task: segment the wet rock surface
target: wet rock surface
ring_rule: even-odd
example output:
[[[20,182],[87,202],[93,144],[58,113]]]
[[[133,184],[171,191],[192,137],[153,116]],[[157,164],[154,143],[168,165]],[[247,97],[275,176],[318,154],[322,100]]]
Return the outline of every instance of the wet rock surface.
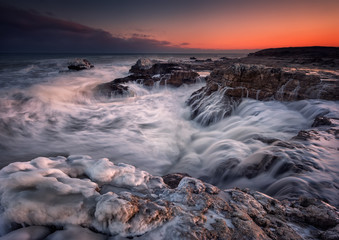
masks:
[[[83,70],[89,69],[94,67],[94,65],[93,65],[86,59],[76,59],[74,60],[70,62],[69,61],[68,69],[73,70],[78,70],[76,71]]]
[[[188,174],[184,173],[173,173],[175,174],[170,174],[163,176],[162,177],[165,183],[172,189],[176,188],[179,184],[182,179],[182,178],[187,177],[191,177]]]
[[[14,163],[0,170],[0,177],[7,180],[1,182],[0,195],[1,199],[3,222],[8,224],[3,239],[14,239],[23,234],[34,236],[39,240],[58,235],[63,236],[76,232],[81,235],[99,239],[117,239],[124,237],[139,239],[320,239],[334,239],[338,234],[339,214],[336,208],[318,199],[302,198],[291,201],[279,201],[259,192],[246,189],[233,189],[223,190],[197,179],[181,174],[169,174],[163,177],[156,177],[126,164],[115,165],[106,159],[93,160],[87,156],[72,156],[68,158],[60,157],[52,159],[38,158],[26,163]],[[45,195],[38,204],[30,204],[41,194]],[[14,228],[14,223],[25,224],[25,228]],[[58,199],[57,204],[51,207],[49,200]],[[77,207],[73,209],[69,208],[70,204]],[[68,214],[62,214],[65,210]]]
[[[110,98],[117,97],[130,96],[131,94],[129,91],[128,86],[125,86],[121,84],[110,82],[106,83],[104,83],[96,86],[93,90],[94,94],[98,96],[104,96]]]
[[[316,127],[326,125],[331,125],[332,123],[330,119],[326,117],[322,116],[317,116],[314,121],[312,125],[312,127]]]

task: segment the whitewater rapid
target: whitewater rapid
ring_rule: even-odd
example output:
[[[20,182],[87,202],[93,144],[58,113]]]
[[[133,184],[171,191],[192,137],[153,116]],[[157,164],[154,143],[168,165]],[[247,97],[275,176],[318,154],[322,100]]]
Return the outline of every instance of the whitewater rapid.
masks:
[[[275,101],[264,102],[245,98],[235,109],[229,117],[223,118],[217,116],[213,124],[203,127],[198,120],[191,120],[191,110],[186,103],[192,93],[202,87],[205,82],[173,88],[168,86],[148,88],[136,83],[126,84],[132,92],[131,96],[112,98],[94,95],[92,89],[98,84],[110,81],[116,78],[126,76],[131,65],[136,61],[135,57],[116,58],[102,57],[94,60],[95,68],[87,71],[71,72],[65,70],[66,59],[55,59],[43,60],[1,71],[3,79],[12,79],[12,83],[3,83],[0,93],[0,166],[3,167],[12,162],[27,161],[40,156],[48,156],[89,155],[97,159],[105,157],[116,163],[122,162],[133,165],[154,175],[162,175],[175,172],[183,172],[212,183],[222,188],[235,187],[248,187],[280,196],[285,195],[295,186],[301,186],[301,191],[312,192],[317,191],[331,199],[337,196],[336,192],[338,168],[336,147],[338,140],[332,139],[332,146],[327,149],[317,143],[306,148],[289,149],[270,144],[274,141],[288,141],[301,130],[310,128],[316,116],[326,114],[331,117],[339,117],[338,103],[329,101],[307,100],[286,103]],[[321,167],[312,169],[312,173],[298,174],[289,169],[279,174],[284,164],[294,162],[295,158],[303,164],[304,158]],[[270,168],[260,165],[264,158],[277,158],[279,163]],[[316,176],[320,182],[332,184],[329,188],[319,190],[322,186],[311,184],[310,176]],[[211,99],[216,104],[211,106],[217,107],[218,99]],[[208,112],[206,118],[216,117]]]

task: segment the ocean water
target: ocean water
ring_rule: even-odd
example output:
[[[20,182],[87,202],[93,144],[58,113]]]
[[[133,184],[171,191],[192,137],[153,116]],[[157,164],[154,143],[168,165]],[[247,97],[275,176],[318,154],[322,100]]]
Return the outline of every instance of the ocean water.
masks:
[[[302,195],[318,197],[338,206],[338,139],[329,134],[320,134],[318,140],[287,145],[300,130],[311,128],[315,116],[322,115],[339,118],[338,102],[318,100],[307,100],[287,103],[275,101],[264,102],[245,98],[229,117],[216,119],[212,125],[204,126],[190,117],[190,107],[185,103],[192,93],[206,84],[203,82],[192,85],[173,88],[168,86],[147,88],[135,83],[126,83],[134,96],[111,98],[94,95],[92,89],[98,84],[110,81],[116,78],[127,76],[130,68],[140,57],[174,61],[187,61],[191,55],[69,55],[65,54],[53,55],[1,55],[0,64],[0,167],[2,168],[12,162],[27,161],[40,156],[50,157],[76,155],[89,155],[96,159],[105,157],[116,163],[125,163],[133,165],[154,175],[163,175],[175,172],[184,172],[223,188],[238,187],[255,189],[279,198],[296,198]],[[84,57],[96,66],[92,70],[78,71],[67,71],[67,62],[76,57]],[[194,55],[201,59],[211,58],[217,59],[228,54],[220,55]],[[211,112],[217,107],[218,99],[215,99]],[[212,112],[208,113],[206,117],[215,117]]]

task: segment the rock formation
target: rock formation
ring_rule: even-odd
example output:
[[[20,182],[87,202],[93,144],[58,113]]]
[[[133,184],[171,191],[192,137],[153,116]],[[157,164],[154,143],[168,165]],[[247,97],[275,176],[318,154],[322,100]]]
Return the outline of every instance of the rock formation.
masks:
[[[2,224],[1,229],[5,229],[3,239],[14,239],[25,234],[42,240],[46,237],[86,235],[96,239],[104,239],[108,236],[141,238],[142,239],[338,239],[339,212],[335,208],[319,200],[307,198],[301,198],[295,201],[279,201],[259,192],[242,189],[221,190],[214,186],[183,174],[170,174],[163,178],[154,176],[126,164],[114,164],[107,159],[94,160],[86,156],[71,156],[69,157],[45,158],[41,157],[25,163],[12,163],[0,171],[0,192]],[[16,224],[26,225],[22,229]]]
[[[140,60],[139,58],[135,65],[132,66],[130,72],[134,72],[136,73],[140,71],[141,73],[143,70],[147,70],[150,69],[153,65],[153,61],[149,59],[145,58],[141,58]]]
[[[86,59],[76,59],[70,62],[69,63],[68,68],[71,70],[78,70],[76,71],[82,70],[89,69],[94,67],[94,65],[93,65]]]
[[[160,62],[152,61],[148,59],[139,59],[136,64],[131,67],[130,72],[134,74],[124,78],[115,80],[113,81],[120,82],[136,81],[147,86],[153,86],[157,82],[161,85],[170,85],[175,87],[179,87],[183,84],[190,84],[195,83],[198,76],[200,76],[196,72],[189,69],[183,64],[176,63]]]
[[[174,87],[179,87],[184,84],[191,84],[196,83],[199,76],[198,73],[190,69],[184,64],[152,61],[148,59],[142,59],[144,58],[138,60],[136,64],[131,67],[130,72],[133,74],[123,78],[118,78],[110,82],[99,85],[93,89],[96,94],[102,94],[109,97],[114,96],[119,96],[126,95],[126,91],[127,91],[129,87],[121,85],[130,82],[135,82],[143,85],[149,87],[156,85],[166,85]]]
[[[261,65],[255,65],[235,64],[228,67],[214,70],[207,79],[207,89],[215,89],[215,84],[221,87],[227,87],[228,89],[226,95],[237,98],[246,97],[262,100],[274,99],[282,101],[286,101],[306,99],[316,99],[339,100],[339,81],[328,82],[325,80],[322,81],[321,76],[301,71],[286,70],[281,68],[266,67]]]
[[[218,97],[219,112],[225,116],[229,115],[232,110],[241,99],[245,97],[261,100],[270,100],[289,101],[307,99],[316,99],[339,100],[339,79],[335,76],[330,76],[328,80],[328,75],[312,74],[306,71],[302,71],[269,67],[261,65],[235,64],[213,70],[210,75],[206,79],[206,86],[192,94],[187,104],[192,107],[192,118],[195,118],[211,107],[212,103],[217,98],[212,95],[223,95]],[[204,123],[204,125],[209,125],[208,121],[199,121]]]

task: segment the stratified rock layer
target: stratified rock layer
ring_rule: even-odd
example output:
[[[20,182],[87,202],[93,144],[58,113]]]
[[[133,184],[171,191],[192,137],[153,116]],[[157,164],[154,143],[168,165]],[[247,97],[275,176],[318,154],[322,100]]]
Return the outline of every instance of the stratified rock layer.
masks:
[[[306,99],[316,99],[339,100],[339,82],[337,81],[330,82],[322,81],[320,75],[315,75],[302,71],[290,71],[279,68],[266,67],[261,65],[234,64],[228,67],[214,70],[207,79],[207,84],[206,88],[210,91],[214,88],[215,84],[221,87],[228,87],[226,94],[231,97],[238,97],[236,98],[247,97],[262,100],[274,99],[282,101],[286,101]]]

